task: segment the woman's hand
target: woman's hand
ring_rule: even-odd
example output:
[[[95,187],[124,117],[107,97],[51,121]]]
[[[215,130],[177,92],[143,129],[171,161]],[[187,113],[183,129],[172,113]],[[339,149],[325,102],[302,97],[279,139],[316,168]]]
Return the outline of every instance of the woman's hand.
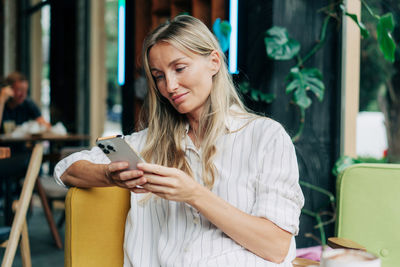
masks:
[[[139,170],[129,170],[127,169],[129,165],[128,162],[114,162],[104,165],[105,169],[105,175],[111,184],[114,184],[120,187],[126,188],[131,190],[140,186],[145,185],[146,181],[145,177],[143,177],[143,171]]]
[[[164,199],[187,203],[191,204],[195,198],[195,194],[198,190],[197,189],[202,186],[194,180],[194,179],[184,172],[178,169],[165,167],[160,165],[144,163],[138,163],[138,169],[144,172],[143,178],[145,183],[141,184],[143,188],[134,188],[132,191],[136,193],[145,193],[150,192]]]

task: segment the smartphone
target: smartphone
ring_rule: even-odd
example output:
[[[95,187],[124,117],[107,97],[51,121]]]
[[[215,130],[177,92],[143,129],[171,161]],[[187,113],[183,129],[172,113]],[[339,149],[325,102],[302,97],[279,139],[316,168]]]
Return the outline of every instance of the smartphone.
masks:
[[[145,162],[143,158],[125,141],[124,136],[120,135],[114,135],[116,136],[104,137],[98,138],[96,141],[96,145],[101,149],[110,160],[112,162],[125,161],[129,163],[128,169],[132,170],[137,168],[137,164],[141,162]]]

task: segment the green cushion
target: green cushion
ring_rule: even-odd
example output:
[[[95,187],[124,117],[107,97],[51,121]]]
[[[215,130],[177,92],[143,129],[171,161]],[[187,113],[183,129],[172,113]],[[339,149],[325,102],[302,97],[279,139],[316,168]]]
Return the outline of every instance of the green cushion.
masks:
[[[357,164],[348,168],[339,176],[337,181],[338,217],[336,227],[336,232],[337,236],[351,239],[364,246],[371,252],[380,257],[382,261],[382,267],[394,267],[400,266],[400,164]]]

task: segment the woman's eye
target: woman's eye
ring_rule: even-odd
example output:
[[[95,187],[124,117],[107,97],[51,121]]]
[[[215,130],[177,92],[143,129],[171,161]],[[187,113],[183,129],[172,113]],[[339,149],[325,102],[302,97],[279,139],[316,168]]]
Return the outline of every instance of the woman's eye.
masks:
[[[181,72],[186,68],[184,67],[177,67],[176,70],[176,72]]]
[[[163,79],[164,75],[157,75],[153,77],[156,79],[154,80],[158,81],[162,79]]]

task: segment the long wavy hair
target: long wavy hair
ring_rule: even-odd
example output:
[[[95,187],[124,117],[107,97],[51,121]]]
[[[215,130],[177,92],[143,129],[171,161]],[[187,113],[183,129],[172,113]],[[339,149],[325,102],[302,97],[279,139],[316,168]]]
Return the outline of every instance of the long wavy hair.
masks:
[[[213,159],[216,154],[216,145],[217,138],[226,133],[226,120],[232,113],[231,105],[236,105],[235,114],[249,115],[238,95],[226,65],[226,59],[215,37],[201,21],[191,16],[181,15],[161,25],[148,35],[143,44],[142,59],[149,90],[144,105],[147,121],[148,130],[146,143],[141,153],[146,161],[166,166],[178,168],[193,176],[192,170],[185,158],[185,152],[181,145],[182,139],[185,135],[188,121],[185,114],[181,114],[160,94],[150,70],[149,61],[149,52],[154,45],[160,42],[165,42],[184,52],[194,53],[206,57],[214,51],[218,52],[221,58],[221,65],[219,70],[213,77],[211,93],[206,102],[199,121],[199,131],[197,135],[201,137],[202,161],[202,178],[205,186],[212,189],[216,175],[216,169],[213,163]]]

